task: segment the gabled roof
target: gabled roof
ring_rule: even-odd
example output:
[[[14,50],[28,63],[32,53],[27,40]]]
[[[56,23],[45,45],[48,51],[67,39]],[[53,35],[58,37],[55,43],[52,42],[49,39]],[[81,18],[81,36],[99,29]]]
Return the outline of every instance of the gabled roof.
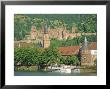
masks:
[[[58,48],[60,53],[62,54],[60,55],[66,56],[73,55],[77,55],[79,53],[80,47],[81,46],[69,46],[65,47],[60,47]],[[95,42],[90,42],[88,45],[88,50],[97,50],[97,43]]]
[[[69,46],[65,47],[60,47],[58,48],[60,53],[61,53],[61,55],[69,56],[70,55],[74,55],[78,54],[80,47],[81,46]]]

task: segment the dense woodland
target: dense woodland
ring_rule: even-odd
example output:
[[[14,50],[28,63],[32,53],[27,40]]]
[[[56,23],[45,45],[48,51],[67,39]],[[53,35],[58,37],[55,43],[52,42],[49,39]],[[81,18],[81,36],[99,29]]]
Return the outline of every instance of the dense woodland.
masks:
[[[15,14],[14,17],[14,38],[17,40],[22,40],[25,36],[25,35],[28,31],[29,33],[32,25],[36,26],[37,31],[38,30],[41,30],[42,24],[46,23],[48,27],[48,28],[52,29],[50,28],[54,29],[66,27],[67,30],[71,32],[72,27],[76,26],[78,30],[78,32],[96,32],[97,30],[97,15],[95,14],[36,14],[38,15],[34,14]]]

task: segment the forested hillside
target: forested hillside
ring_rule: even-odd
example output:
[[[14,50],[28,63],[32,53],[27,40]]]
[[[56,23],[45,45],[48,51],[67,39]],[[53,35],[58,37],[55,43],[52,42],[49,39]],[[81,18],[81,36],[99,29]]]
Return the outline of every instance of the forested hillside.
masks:
[[[36,26],[37,31],[38,30],[41,30],[42,24],[45,23],[47,24],[48,28],[53,29],[55,29],[65,27],[71,32],[72,27],[75,26],[77,27],[79,33],[80,32],[96,32],[97,30],[97,15],[95,14],[15,14],[14,17],[14,38],[18,40],[22,40],[25,36],[26,33],[30,31],[32,25]]]
[[[83,43],[85,36],[84,35],[79,37],[74,38],[70,39],[72,38],[69,38],[65,40],[63,40],[51,39],[51,46],[54,47],[60,47],[69,46],[73,46],[80,45],[80,43]],[[89,35],[91,36],[86,36],[89,43],[90,42],[97,42],[97,36],[95,35]]]

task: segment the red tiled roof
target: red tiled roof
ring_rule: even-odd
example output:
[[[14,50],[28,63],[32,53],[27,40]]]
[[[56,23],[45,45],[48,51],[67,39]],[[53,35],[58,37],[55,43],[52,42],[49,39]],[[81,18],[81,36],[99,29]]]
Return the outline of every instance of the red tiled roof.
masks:
[[[60,50],[61,55],[66,55],[64,56],[68,55],[66,56],[70,55],[73,55],[78,54],[80,47],[81,46],[70,46],[66,47],[59,47],[59,52]]]

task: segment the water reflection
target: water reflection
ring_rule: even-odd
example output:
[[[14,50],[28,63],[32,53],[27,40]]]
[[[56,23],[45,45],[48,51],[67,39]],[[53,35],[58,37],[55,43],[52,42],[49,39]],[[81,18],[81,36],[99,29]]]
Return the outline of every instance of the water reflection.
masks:
[[[28,72],[18,71],[20,72],[17,71],[13,73],[15,74],[13,75],[18,76],[96,76],[98,74],[94,73],[68,73],[54,72],[43,72],[39,71],[35,72]]]

